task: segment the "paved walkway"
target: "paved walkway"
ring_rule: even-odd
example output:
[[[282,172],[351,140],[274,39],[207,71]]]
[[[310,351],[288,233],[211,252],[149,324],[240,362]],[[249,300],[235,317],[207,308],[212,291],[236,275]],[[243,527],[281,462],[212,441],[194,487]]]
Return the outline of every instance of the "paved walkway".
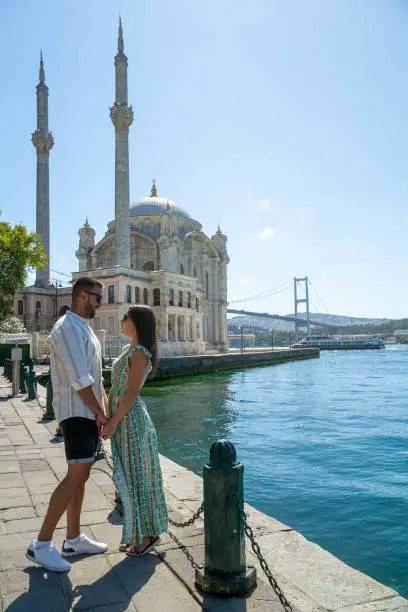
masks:
[[[23,396],[9,400],[10,384],[0,375],[0,612],[61,612],[69,610],[94,610],[100,612],[123,612],[127,611],[150,612],[177,612],[207,610],[227,612],[262,611],[281,612],[282,607],[269,585],[260,580],[256,591],[248,598],[226,600],[200,595],[194,588],[194,572],[183,553],[166,534],[155,552],[140,559],[129,558],[117,551],[120,538],[120,517],[112,511],[114,490],[109,475],[103,472],[104,462],[97,462],[87,486],[82,517],[83,531],[93,538],[107,542],[110,548],[106,555],[77,559],[68,575],[49,573],[30,564],[25,557],[27,545],[37,534],[47,507],[50,494],[66,472],[63,445],[60,439],[55,438],[56,422],[42,423],[42,411],[36,402],[25,401]],[[174,520],[183,521],[198,507],[202,491],[190,496],[183,491],[187,503],[181,502],[173,487],[165,489],[170,515]],[[188,546],[198,562],[202,562],[203,554],[202,521],[193,527],[172,530]],[[164,480],[170,482],[176,465],[162,457]],[[64,516],[55,534],[54,543],[60,548],[64,539]],[[311,604],[310,610],[319,609]]]

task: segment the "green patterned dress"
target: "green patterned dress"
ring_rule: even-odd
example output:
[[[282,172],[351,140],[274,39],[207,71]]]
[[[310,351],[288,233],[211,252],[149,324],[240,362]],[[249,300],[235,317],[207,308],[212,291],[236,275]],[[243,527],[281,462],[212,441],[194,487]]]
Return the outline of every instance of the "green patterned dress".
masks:
[[[123,503],[124,513],[121,544],[138,545],[143,538],[155,536],[167,531],[168,517],[162,482],[162,476],[158,452],[156,432],[143,400],[139,395],[127,415],[122,418],[112,439],[113,471],[113,481]],[[150,353],[142,344],[131,348],[129,344],[114,362],[112,368],[112,386],[109,398],[109,416],[114,414],[127,390],[130,370],[128,361],[135,349],[143,351],[147,358],[147,363],[141,389],[152,367]]]

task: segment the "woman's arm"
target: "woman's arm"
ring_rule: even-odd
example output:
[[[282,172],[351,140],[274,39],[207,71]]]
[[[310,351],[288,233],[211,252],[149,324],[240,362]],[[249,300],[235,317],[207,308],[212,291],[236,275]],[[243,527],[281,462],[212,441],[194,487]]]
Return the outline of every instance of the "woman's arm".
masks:
[[[130,368],[128,386],[126,393],[120,402],[119,406],[115,413],[105,426],[103,430],[103,437],[112,437],[118,425],[123,417],[127,414],[139,395],[140,390],[145,372],[147,359],[143,351],[141,350],[134,351],[130,360]]]

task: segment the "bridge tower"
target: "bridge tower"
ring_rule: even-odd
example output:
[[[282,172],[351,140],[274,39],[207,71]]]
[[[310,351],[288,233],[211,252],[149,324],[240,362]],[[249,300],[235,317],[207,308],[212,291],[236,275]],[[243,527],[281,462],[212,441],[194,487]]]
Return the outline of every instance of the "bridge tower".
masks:
[[[311,328],[310,323],[309,297],[308,278],[307,276],[300,278],[294,278],[294,296],[295,318],[297,318],[299,311],[298,306],[305,303],[306,307],[307,335],[310,335]],[[298,339],[299,325],[295,322],[296,339]],[[300,295],[305,297],[297,297]]]

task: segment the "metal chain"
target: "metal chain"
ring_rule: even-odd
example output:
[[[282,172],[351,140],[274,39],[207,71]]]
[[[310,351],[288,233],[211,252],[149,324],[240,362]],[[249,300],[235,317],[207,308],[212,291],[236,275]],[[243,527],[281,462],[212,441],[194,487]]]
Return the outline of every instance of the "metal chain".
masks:
[[[244,530],[246,535],[250,541],[253,550],[260,563],[262,569],[267,577],[270,584],[277,595],[283,607],[286,612],[293,612],[293,608],[282,591],[276,580],[272,574],[266,561],[261,552],[259,545],[256,541],[252,530],[247,521],[247,516],[240,504],[238,497],[234,494],[232,498],[234,502],[239,508],[241,521],[244,526]]]
[[[203,569],[203,564],[200,564],[196,562],[186,546],[182,543],[180,539],[175,536],[174,534],[169,531],[167,531],[167,532],[169,536],[178,546],[183,552],[189,561],[191,565],[194,569]]]
[[[203,501],[201,505],[199,508],[193,515],[191,518],[184,522],[176,522],[169,518],[169,523],[173,526],[181,528],[189,526],[194,524],[194,523],[200,516],[203,513],[204,509],[204,503]]]

